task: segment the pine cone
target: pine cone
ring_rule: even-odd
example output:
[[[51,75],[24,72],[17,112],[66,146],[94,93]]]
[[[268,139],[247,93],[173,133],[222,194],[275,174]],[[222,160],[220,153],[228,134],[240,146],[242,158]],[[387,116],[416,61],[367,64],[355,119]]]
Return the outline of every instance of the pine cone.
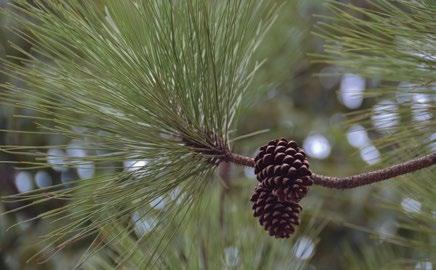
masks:
[[[280,201],[293,201],[298,202],[307,194],[308,186],[312,185],[311,173],[309,169],[309,163],[303,150],[299,148],[295,141],[288,141],[284,139],[270,141],[267,145],[261,147],[259,152],[255,159],[255,171],[258,181],[262,183],[267,188],[271,189],[273,194],[277,196]]]
[[[307,194],[308,190],[308,186],[312,185],[314,183],[309,176],[301,177],[294,180],[280,176],[272,177],[268,178],[263,181],[262,185],[272,190],[272,195],[273,193],[277,197],[279,201],[291,201],[298,202]]]
[[[259,223],[268,231],[271,236],[275,236],[277,238],[288,238],[295,230],[295,226],[299,225],[299,215],[302,208],[298,203],[289,201],[280,202],[275,195],[272,194],[271,190],[265,187],[260,183],[256,188],[254,193],[251,198],[253,205],[254,216],[259,218]]]

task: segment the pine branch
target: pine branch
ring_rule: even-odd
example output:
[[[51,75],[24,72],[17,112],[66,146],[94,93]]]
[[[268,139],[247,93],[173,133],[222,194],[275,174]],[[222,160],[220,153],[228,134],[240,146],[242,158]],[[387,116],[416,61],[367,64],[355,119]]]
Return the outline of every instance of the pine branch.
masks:
[[[362,186],[367,185],[389,179],[394,177],[413,172],[429,167],[436,164],[436,152],[425,156],[410,160],[406,162],[397,164],[389,167],[374,171],[364,173],[356,175],[345,177],[334,177],[315,174],[312,175],[312,178],[315,184],[325,187],[329,188],[340,189],[348,189]]]
[[[226,161],[235,163],[236,164],[245,166],[250,167],[254,167],[255,163],[253,158],[248,157],[233,153],[229,153],[225,158]]]
[[[40,57],[29,57],[30,69],[6,62],[11,77],[27,82],[23,88],[11,85],[5,86],[10,92],[0,94],[3,103],[33,110],[41,114],[37,118],[50,121],[47,132],[60,133],[66,137],[86,140],[86,148],[91,154],[87,159],[99,170],[108,161],[116,163],[131,159],[136,165],[112,175],[103,175],[75,183],[57,190],[53,186],[40,193],[21,194],[10,198],[21,200],[31,206],[47,201],[51,196],[71,201],[70,206],[41,214],[42,218],[51,218],[57,221],[73,220],[46,235],[47,250],[54,254],[68,244],[101,231],[115,222],[131,220],[126,230],[126,235],[132,235],[137,225],[147,225],[131,245],[126,245],[119,254],[119,263],[123,264],[141,244],[146,242],[146,249],[136,265],[151,265],[156,261],[164,247],[168,245],[193,206],[201,205],[199,201],[206,187],[208,178],[218,163],[224,161],[254,167],[254,160],[231,152],[226,142],[231,141],[230,131],[257,66],[252,55],[274,17],[274,8],[268,7],[267,1],[207,1],[165,2],[144,0],[128,4],[113,0],[107,2],[103,8],[91,2],[74,1],[70,3],[37,1],[39,8],[26,6],[29,10],[16,6],[17,24],[28,30],[17,34],[30,41]],[[353,22],[345,12],[342,27],[332,27],[346,32],[331,38],[333,42],[343,42],[345,46],[328,45],[327,49],[336,57],[326,59],[332,61],[339,57],[343,66],[350,66],[365,75],[382,74],[403,80],[417,77],[427,83],[435,78],[427,55],[433,55],[426,44],[434,44],[427,33],[433,24],[426,21],[423,27],[416,29],[407,24],[401,27],[390,21],[391,17],[404,22],[404,16],[389,16],[371,17],[380,24],[394,27],[360,35],[364,42],[351,39],[355,34],[346,23],[350,22],[358,30],[367,26],[367,22],[359,20]],[[314,183],[329,188],[345,189],[370,184],[431,166],[436,163],[435,153],[384,169],[348,177],[332,177],[313,174]],[[117,239],[118,233],[109,233],[100,245],[92,245],[84,260]],[[45,166],[53,155],[42,155],[35,165]],[[391,41],[407,33],[413,38],[400,40],[401,50]],[[156,200],[168,203],[164,209],[156,209]],[[17,15],[21,12],[28,14],[33,20],[23,20]],[[362,55],[368,57],[360,62],[347,60]],[[367,36],[381,35],[389,38],[367,40]],[[64,167],[77,165],[76,160],[68,160]],[[35,104],[27,104],[23,100],[31,99]],[[391,56],[392,61],[384,60],[386,55]],[[432,14],[424,8],[422,14]],[[208,260],[216,254],[208,253]],[[28,151],[25,146],[18,151]]]
[[[130,220],[127,230],[130,234],[138,224],[146,226],[146,232],[138,233],[138,242],[147,242],[147,251],[141,261],[142,267],[154,264],[169,241],[182,229],[181,223],[187,219],[200,198],[218,161],[226,156],[227,142],[232,140],[230,132],[242,107],[241,103],[259,66],[255,51],[277,15],[277,4],[259,0],[237,1],[156,1],[146,0],[125,2],[110,0],[101,5],[95,1],[61,1],[55,0],[11,5],[6,13],[17,26],[16,35],[30,42],[35,53],[20,61],[29,65],[19,65],[11,61],[4,60],[5,69],[0,72],[26,83],[21,86],[11,84],[1,85],[7,90],[0,93],[1,105],[32,110],[37,116],[22,116],[39,122],[44,132],[59,134],[66,142],[72,140],[80,142],[79,148],[86,153],[86,157],[65,157],[58,165],[63,169],[76,167],[83,163],[92,165],[95,171],[94,177],[27,193],[17,194],[1,199],[6,202],[19,201],[29,208],[55,198],[61,198],[71,202],[67,206],[40,214],[41,218],[51,218],[57,222],[56,228],[43,237],[44,251],[34,256],[55,254],[66,245],[99,232],[108,224]],[[31,157],[31,161],[20,162],[34,167],[49,167],[52,160],[61,157],[36,146],[38,153],[24,146],[9,145],[0,150]],[[79,264],[115,239],[111,234],[101,245],[91,245]],[[132,247],[119,255],[119,264],[132,255]],[[68,145],[49,146],[63,154]],[[116,168],[116,172],[106,172],[108,166]],[[160,202],[165,202],[165,206],[157,206]]]
[[[420,157],[382,169],[351,176],[343,177],[336,177],[312,174],[312,179],[316,185],[336,189],[349,189],[371,184],[396,177],[402,175],[420,170],[432,166],[436,164],[436,152],[425,156]],[[253,158],[231,153],[227,158],[226,161],[230,161],[236,164],[250,167],[254,167],[255,163]]]

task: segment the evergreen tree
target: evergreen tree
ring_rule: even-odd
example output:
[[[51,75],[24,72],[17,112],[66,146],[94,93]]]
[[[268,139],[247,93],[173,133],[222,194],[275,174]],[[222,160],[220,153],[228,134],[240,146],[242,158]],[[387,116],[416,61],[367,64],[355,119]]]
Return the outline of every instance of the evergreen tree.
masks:
[[[435,119],[436,5],[431,1],[400,1],[382,0],[366,1],[363,7],[329,1],[327,15],[318,17],[319,23],[315,33],[325,41],[324,52],[310,55],[313,63],[336,65],[340,73],[352,72],[377,81],[374,88],[367,91],[363,108],[349,112],[343,121],[330,129],[340,133],[358,124],[370,130],[374,145],[382,154],[383,160],[373,168],[363,168],[350,176],[337,176],[349,171],[341,168],[333,170],[311,160],[289,134],[273,134],[287,139],[267,141],[264,131],[241,132],[241,119],[256,119],[246,108],[260,99],[265,89],[286,76],[274,69],[283,54],[271,41],[286,19],[289,8],[296,7],[294,1],[269,1],[263,0],[229,1],[196,0],[182,1],[121,1],[117,0],[95,1],[21,1],[5,8],[3,14],[14,22],[16,34],[32,46],[31,52],[15,46],[21,55],[2,62],[4,73],[9,79],[0,95],[2,103],[25,113],[15,113],[15,117],[34,121],[38,125],[29,131],[9,127],[4,132],[34,137],[56,137],[57,145],[21,145],[6,143],[1,148],[9,164],[20,170],[54,169],[64,174],[74,168],[79,173],[75,178],[33,191],[3,197],[4,206],[15,205],[4,214],[34,209],[38,212],[22,222],[42,219],[52,225],[42,235],[39,251],[30,256],[31,263],[47,261],[69,246],[85,244],[82,255],[76,259],[76,266],[88,269],[112,269],[116,267],[131,269],[214,269],[238,267],[244,269],[305,269],[313,249],[327,223],[339,223],[377,237],[384,242],[374,251],[370,249],[376,240],[356,241],[345,239],[335,254],[341,262],[333,264],[331,258],[318,260],[331,265],[341,264],[358,269],[396,269],[409,266],[424,270],[435,259],[436,247],[434,242],[435,184],[433,180],[435,162]],[[366,226],[357,225],[330,207],[332,203],[353,201],[356,194],[352,189],[392,178],[391,183],[379,183],[379,192],[391,191],[406,199],[401,208],[394,197],[375,196],[368,206],[376,214],[385,210],[396,217],[394,222],[400,233],[394,235]],[[242,165],[256,174],[257,183],[233,181],[235,165]],[[256,141],[259,151],[254,155],[242,155],[243,143],[248,140]],[[289,60],[296,63],[301,54],[289,54]],[[372,129],[374,119],[381,123]]]

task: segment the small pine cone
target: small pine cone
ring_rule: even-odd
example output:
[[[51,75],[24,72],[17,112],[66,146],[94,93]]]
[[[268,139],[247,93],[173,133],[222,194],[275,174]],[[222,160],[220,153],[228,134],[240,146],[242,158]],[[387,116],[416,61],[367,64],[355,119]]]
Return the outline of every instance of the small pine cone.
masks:
[[[268,231],[271,236],[275,236],[277,238],[288,238],[295,230],[295,226],[299,225],[299,215],[302,209],[302,208],[297,202],[286,201],[280,202],[275,195],[272,194],[271,190],[265,187],[260,183],[256,188],[254,193],[251,198],[253,205],[254,216],[259,218],[259,223]]]
[[[261,147],[259,152],[255,159],[255,171],[258,181],[264,184],[264,186],[272,190],[272,193],[277,196],[280,201],[293,201],[298,202],[307,194],[308,186],[312,185],[311,173],[309,169],[309,163],[303,150],[293,141],[289,141],[284,139],[270,141],[267,145]]]

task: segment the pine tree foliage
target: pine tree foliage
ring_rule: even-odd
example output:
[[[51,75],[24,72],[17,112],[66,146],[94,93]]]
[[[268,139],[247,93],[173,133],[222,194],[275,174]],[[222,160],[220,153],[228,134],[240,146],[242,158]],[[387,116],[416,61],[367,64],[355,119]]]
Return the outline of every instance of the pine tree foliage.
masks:
[[[318,34],[326,41],[325,48],[326,54],[316,56],[317,60],[338,65],[346,72],[360,74],[377,81],[376,86],[365,93],[367,104],[376,105],[349,113],[346,126],[357,123],[365,126],[372,136],[373,141],[381,153],[385,164],[406,160],[416,156],[435,151],[436,99],[435,89],[436,81],[436,7],[433,1],[407,1],[376,0],[367,2],[364,8],[332,1],[328,4],[333,16],[321,16],[322,21],[319,25]],[[375,196],[374,206],[380,211],[390,212],[392,223],[384,229],[350,225],[351,227],[367,232],[384,244],[373,253],[372,246],[359,246],[359,252],[350,248],[346,265],[356,269],[398,269],[398,267],[416,267],[416,269],[427,269],[423,265],[435,259],[436,251],[434,225],[435,194],[434,167],[421,172],[403,176],[398,183],[381,185],[381,190],[390,190],[391,196]],[[381,121],[382,126],[378,128],[373,126],[374,120]]]
[[[298,243],[303,239],[313,239],[315,245],[317,237],[325,223],[318,220],[319,203],[313,212],[303,218],[306,223],[303,229],[290,241],[278,241],[263,233],[261,228],[254,222],[251,213],[246,210],[246,202],[249,198],[249,192],[241,192],[245,195],[242,199],[239,189],[251,189],[251,182],[242,182],[245,184],[232,186],[237,192],[220,189],[209,185],[206,191],[209,196],[204,196],[191,213],[194,217],[183,232],[174,238],[165,251],[165,256],[161,256],[153,267],[157,269],[231,269],[235,268],[244,269],[268,269],[276,267],[292,267],[292,269],[305,269],[309,261],[300,259],[301,253],[311,254],[304,250],[305,246],[298,247]],[[123,224],[111,223],[105,228],[107,235],[118,235],[117,239],[109,244],[108,248],[90,258],[84,266],[85,269],[113,269],[114,265],[118,264],[128,269],[137,269],[137,265],[142,265],[144,258],[148,257],[146,243],[135,248],[135,236],[145,232],[140,230],[136,231],[136,235],[128,234]],[[126,252],[133,253],[128,260],[121,262],[117,260]],[[223,201],[223,190],[225,193]]]
[[[393,81],[426,82],[434,82],[435,74],[434,66],[435,58],[435,43],[434,30],[436,26],[434,15],[436,8],[435,4],[430,1],[401,1],[374,0],[367,1],[368,7],[363,9],[354,5],[330,1],[330,11],[337,16],[328,17],[321,25],[323,30],[320,34],[328,41],[325,48],[327,53],[326,59],[367,76],[385,78]]]
[[[28,169],[56,166],[61,168],[94,166],[98,171],[95,177],[3,198],[4,202],[20,202],[33,206],[54,200],[63,203],[62,207],[39,214],[57,228],[44,235],[42,246],[46,248],[34,257],[43,260],[82,238],[92,243],[77,264],[87,269],[111,269],[116,266],[132,269],[152,267],[157,269],[180,268],[191,269],[228,267],[238,260],[238,267],[245,269],[267,269],[280,266],[304,269],[306,263],[290,256],[302,235],[316,239],[322,227],[315,219],[320,216],[348,224],[337,214],[326,210],[332,201],[322,205],[310,204],[311,198],[306,198],[303,223],[295,238],[287,242],[272,241],[258,228],[247,210],[250,186],[243,186],[245,198],[222,200],[218,185],[211,185],[217,159],[234,138],[235,120],[249,91],[249,86],[259,65],[255,58],[256,49],[279,11],[270,1],[215,1],[211,0],[167,1],[140,0],[136,1],[40,1],[33,5],[22,3],[10,7],[5,14],[19,26],[15,31],[33,45],[33,54],[23,52],[27,57],[5,62],[6,74],[21,83],[4,85],[8,92],[0,92],[2,104],[33,112],[15,117],[38,121],[39,131],[8,130],[14,134],[61,136],[79,143],[77,150],[86,150],[87,156],[66,157],[46,151],[50,148],[67,149],[66,143],[55,146],[2,146],[0,151],[29,157],[26,161],[9,163]],[[365,126],[383,158],[382,166],[434,151],[435,101],[436,11],[433,1],[373,0],[364,8],[329,0],[331,16],[323,17],[318,33],[325,41],[326,54],[316,56],[320,62],[341,66],[345,72],[358,73],[376,81],[374,88],[367,91],[363,109],[349,113],[347,125],[357,123]],[[374,241],[358,248],[343,244],[345,269],[397,269],[401,267],[421,267],[435,258],[434,227],[435,191],[434,168],[404,177],[395,184],[380,184],[369,206],[372,211],[388,211],[398,231],[385,235],[371,226],[347,225],[376,237],[382,244],[373,252]],[[385,121],[381,129],[372,126],[373,118]],[[349,199],[345,194],[334,192],[334,201]],[[313,188],[318,198],[330,194]],[[375,197],[387,190],[395,195]],[[401,205],[405,199],[414,207]],[[127,160],[131,161],[123,171],[123,162]],[[268,49],[260,55],[270,55]],[[225,213],[211,217],[212,213]]]
[[[128,234],[137,220],[149,215],[156,223],[154,233],[138,238],[135,243],[146,241],[148,248],[142,263],[146,265],[152,263],[178,230],[182,221],[201,196],[216,165],[214,159],[228,147],[233,123],[243,96],[259,64],[252,57],[264,34],[273,21],[275,6],[264,1],[117,1],[77,1],[35,1],[34,5],[23,3],[7,10],[18,25],[17,33],[33,45],[34,55],[26,54],[29,59],[19,59],[25,66],[5,62],[8,75],[24,82],[24,86],[4,85],[9,91],[0,93],[3,104],[33,110],[38,116],[17,116],[37,119],[41,131],[34,134],[56,134],[81,142],[78,148],[88,152],[88,156],[64,159],[57,155],[45,152],[45,147],[31,146],[4,146],[2,152],[29,155],[29,160],[16,165],[28,169],[41,168],[55,164],[62,167],[93,166],[100,172],[94,178],[11,197],[4,200],[26,202],[29,207],[53,199],[68,202],[62,207],[39,215],[56,223],[57,229],[43,237],[47,244],[43,254],[54,254],[66,245],[81,239],[90,238],[94,240],[84,259],[118,237],[115,233],[106,239],[105,228],[114,222],[126,223]],[[152,206],[160,200],[165,200],[167,204],[164,210],[155,212]],[[125,170],[121,170],[124,160],[131,160],[133,165]],[[104,170],[109,167],[116,168],[115,172]],[[67,145],[57,145],[62,150]]]
[[[360,7],[350,4],[344,4],[334,1],[329,1],[329,8],[333,15],[329,17],[321,16],[323,21],[319,24],[318,33],[326,42],[324,47],[326,53],[317,57],[321,61],[335,64],[343,68],[346,72],[357,73],[380,82],[377,86],[366,92],[367,100],[372,103],[378,101],[378,105],[350,113],[348,124],[359,123],[369,127],[374,119],[380,122],[379,130],[373,127],[368,129],[378,133],[375,139],[375,145],[388,154],[384,156],[385,160],[390,162],[397,161],[399,155],[403,161],[411,157],[407,155],[418,155],[429,151],[428,145],[434,143],[435,114],[436,110],[434,93],[436,73],[436,38],[435,34],[436,24],[435,15],[436,7],[432,1],[405,1],[375,0],[365,2],[367,7]]]

